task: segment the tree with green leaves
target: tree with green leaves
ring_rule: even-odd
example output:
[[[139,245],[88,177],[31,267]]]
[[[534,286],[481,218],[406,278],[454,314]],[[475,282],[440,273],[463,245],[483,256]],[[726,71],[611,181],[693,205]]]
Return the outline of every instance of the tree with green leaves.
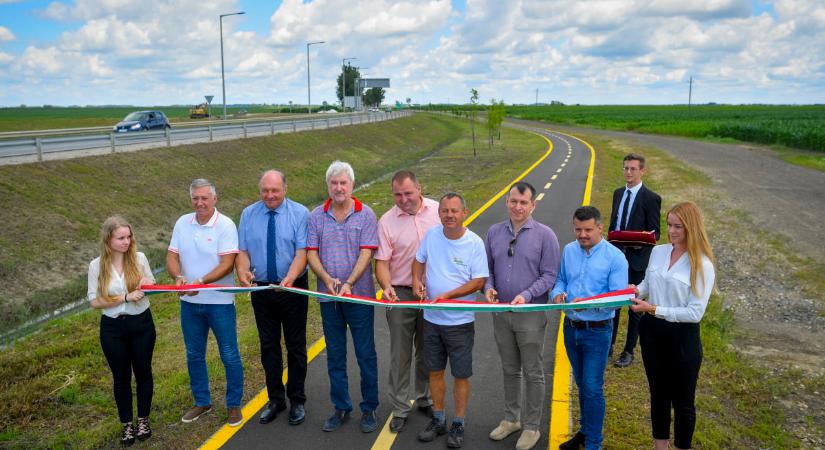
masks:
[[[385,96],[385,92],[383,88],[379,87],[373,87],[365,91],[363,97],[363,103],[368,106],[379,107],[383,101]]]
[[[488,110],[486,126],[488,131],[488,143],[490,148],[492,148],[494,137],[497,133],[499,141],[501,137],[501,128],[506,112],[503,99],[497,103],[495,99],[491,99],[491,104]]]
[[[476,115],[476,105],[478,101],[479,95],[477,90],[472,87],[470,91],[471,95],[470,99],[471,103],[470,119],[472,138],[473,149],[473,153],[474,157],[477,155],[476,150],[475,133],[474,126]]]
[[[357,67],[352,66],[349,62],[347,65],[342,67],[342,71],[337,78],[337,83],[336,96],[343,106],[344,94],[343,87],[344,77],[344,73],[346,76],[346,89],[345,93],[346,97],[352,97],[358,95],[363,95],[360,89],[357,91],[355,84],[357,79],[361,78],[360,72]]]

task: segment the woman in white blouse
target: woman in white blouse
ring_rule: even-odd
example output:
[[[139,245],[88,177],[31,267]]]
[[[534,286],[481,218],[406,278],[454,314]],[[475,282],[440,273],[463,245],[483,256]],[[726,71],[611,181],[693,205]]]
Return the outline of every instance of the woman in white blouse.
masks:
[[[639,329],[643,361],[650,388],[652,432],[655,450],[666,450],[668,446],[672,408],[674,412],[674,445],[678,450],[691,448],[696,419],[694,399],[697,380],[702,359],[702,347],[700,335],[700,324],[715,283],[714,258],[707,236],[700,211],[694,202],[684,202],[674,206],[667,214],[667,225],[670,244],[656,246],[652,251],[644,279],[637,288],[637,297],[631,307],[634,311],[648,313],[641,318]]]
[[[122,445],[131,445],[136,439],[145,440],[151,436],[149,419],[153,390],[153,381],[151,364],[156,334],[149,303],[140,287],[144,284],[154,284],[154,279],[148,260],[144,254],[136,251],[136,245],[131,226],[122,217],[114,216],[105,220],[101,232],[100,255],[89,264],[87,294],[91,307],[102,310],[100,326],[100,340],[103,351],[113,375],[114,395],[123,429],[120,441]],[[131,379],[133,370],[135,375],[138,417],[136,430],[133,421]]]

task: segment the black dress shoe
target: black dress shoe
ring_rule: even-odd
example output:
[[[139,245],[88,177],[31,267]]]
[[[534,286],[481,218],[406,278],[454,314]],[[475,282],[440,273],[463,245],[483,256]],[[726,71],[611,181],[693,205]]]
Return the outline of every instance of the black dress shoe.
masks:
[[[585,435],[578,431],[571,439],[559,445],[559,450],[577,450],[583,447],[585,442]]]
[[[625,368],[631,365],[634,359],[634,354],[623,351],[618,359],[614,362],[614,366],[618,368]]]
[[[292,404],[290,410],[289,415],[289,419],[288,421],[290,425],[297,425],[302,423],[305,419],[305,409],[303,404],[299,404],[295,403],[297,404]]]
[[[260,415],[260,423],[265,424],[269,423],[275,419],[279,413],[286,409],[286,405],[283,403],[275,403],[270,400],[264,407]]]
[[[392,417],[389,427],[390,431],[394,433],[397,433],[402,431],[406,423],[407,418],[403,417]]]

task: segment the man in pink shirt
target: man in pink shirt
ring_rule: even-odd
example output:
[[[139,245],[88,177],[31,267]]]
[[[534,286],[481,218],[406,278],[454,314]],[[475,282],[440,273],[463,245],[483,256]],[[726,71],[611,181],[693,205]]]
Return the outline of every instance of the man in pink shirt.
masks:
[[[433,226],[440,224],[438,213],[439,202],[422,197],[421,187],[414,173],[402,169],[393,176],[391,185],[395,206],[385,213],[378,222],[379,248],[376,254],[376,278],[384,291],[383,297],[391,301],[406,300],[417,300],[412,291],[412,263],[424,234]],[[420,411],[428,415],[432,415],[432,402],[428,385],[429,372],[424,363],[422,343],[423,327],[423,310],[408,308],[387,308],[387,317],[390,333],[391,366],[389,381],[389,395],[393,408],[390,432],[402,432],[412,405],[409,400],[413,397]],[[410,393],[410,370],[414,355],[415,363],[415,380],[414,393]]]

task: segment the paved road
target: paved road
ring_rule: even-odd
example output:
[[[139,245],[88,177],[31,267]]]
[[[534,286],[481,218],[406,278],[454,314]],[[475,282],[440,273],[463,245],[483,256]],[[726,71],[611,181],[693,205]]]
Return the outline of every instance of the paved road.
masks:
[[[312,448],[325,449],[376,449],[383,448],[404,449],[445,448],[445,437],[429,444],[420,443],[416,439],[417,432],[425,427],[428,419],[417,412],[412,413],[403,432],[396,435],[387,432],[386,422],[391,411],[386,397],[382,395],[378,413],[385,429],[371,434],[362,434],[358,427],[359,414],[354,414],[352,419],[336,432],[325,433],[320,430],[323,422],[332,410],[328,395],[329,386],[326,370],[324,351],[310,363],[307,378],[307,420],[301,426],[288,426],[285,416],[280,416],[274,423],[259,425],[257,415],[247,422],[226,444],[224,448],[245,450],[263,448],[296,449]],[[571,220],[573,211],[581,204],[591,156],[588,148],[574,139],[548,134],[553,142],[554,151],[526,177],[542,195],[535,212],[535,217],[555,230],[562,245],[572,240]],[[487,436],[503,417],[500,361],[492,334],[492,321],[490,315],[479,313],[476,317],[476,338],[474,352],[474,372],[467,418],[465,449],[512,449],[518,437],[518,433],[501,442],[492,442]],[[550,313],[545,355],[547,391],[543,421],[542,439],[535,448],[548,448],[547,431],[550,422],[549,399],[553,382],[554,351],[559,319],[559,313]],[[385,311],[376,309],[376,338],[379,366],[379,389],[384,392],[389,371],[389,339]],[[489,226],[506,218],[503,197],[493,204],[469,226],[483,238]],[[359,403],[358,372],[351,345],[349,359],[350,391],[355,405]],[[451,386],[447,394],[447,415],[452,416]]]
[[[200,125],[188,126],[175,126],[168,130],[156,130],[141,132],[115,133],[108,129],[69,129],[45,133],[38,132],[0,133],[0,164],[16,164],[47,159],[64,159],[106,153],[141,150],[153,148],[271,135],[277,133],[286,133],[368,123],[404,117],[412,113],[407,111],[391,112],[371,112],[347,114],[316,114],[311,117],[259,119],[252,118],[245,120],[211,123],[207,121]]]

